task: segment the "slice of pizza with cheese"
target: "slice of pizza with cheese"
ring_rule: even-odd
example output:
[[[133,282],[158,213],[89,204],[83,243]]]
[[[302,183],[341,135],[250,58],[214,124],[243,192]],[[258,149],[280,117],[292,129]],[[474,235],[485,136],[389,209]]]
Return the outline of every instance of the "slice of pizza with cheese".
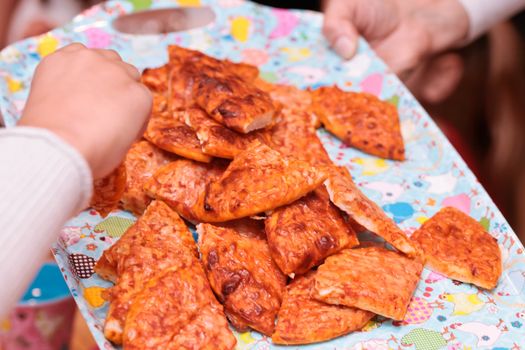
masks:
[[[241,222],[239,228],[235,222],[226,224],[222,226],[209,224],[198,224],[197,229],[199,236],[199,247],[202,261],[212,288],[224,306],[228,314],[234,316],[235,323],[242,325],[244,324],[266,335],[271,335],[274,329],[275,319],[280,306],[286,282],[286,277],[279,269],[272,259],[268,245],[265,239],[262,223],[245,218],[248,224]]]
[[[104,178],[94,180],[93,187],[93,195],[90,202],[90,207],[96,210],[102,217],[106,217],[109,213],[118,207],[118,204],[125,190],[127,178],[125,164],[121,164],[117,168]]]
[[[157,169],[166,164],[178,158],[172,154],[162,150],[145,140],[141,140],[133,144],[125,157],[124,164],[127,176],[125,189],[120,200],[123,209],[131,211],[136,215],[141,215],[152,200],[144,191],[144,185]]]
[[[348,169],[344,167],[333,168],[325,184],[330,196],[331,201],[348,215],[353,222],[359,226],[381,237],[394,247],[402,252],[411,256],[415,256],[419,254],[418,250],[414,244],[396,224],[384,212],[377,204],[364,195],[354,183]]]
[[[161,94],[165,95],[168,90],[169,79],[168,81],[169,73],[169,65],[167,64],[160,67],[154,68],[146,68],[143,72],[141,78],[141,82],[149,88],[152,92]]]
[[[255,66],[244,63],[237,63],[226,59],[222,60],[215,58],[198,51],[185,48],[175,45],[170,45],[168,48],[169,61],[168,65],[184,68],[185,65],[198,64],[203,67],[214,68],[227,71],[230,74],[237,75],[249,82],[254,82],[259,75],[259,69]]]
[[[272,127],[265,131],[266,139],[269,140],[271,147],[283,154],[301,160],[308,162],[313,165],[319,166],[326,165],[332,165],[332,162],[322,143],[318,137],[315,129],[308,120],[304,112],[293,110],[283,109],[277,118],[275,123]]]
[[[346,249],[327,258],[324,264],[319,267],[316,274],[313,295],[317,300],[331,304],[353,307],[369,311],[396,320],[403,320],[412,296],[418,283],[423,267],[422,261],[418,259],[411,259],[400,253],[388,250],[383,247],[371,247],[352,249]]]
[[[201,215],[194,210],[197,206],[200,197],[205,191],[208,184],[221,176],[226,169],[227,163],[220,160],[215,160],[210,163],[203,163],[185,159],[179,159],[160,167],[150,178],[144,185],[144,189],[149,196],[163,201],[166,203],[178,213],[189,221],[196,222],[202,221]]]
[[[308,344],[326,341],[361,329],[376,315],[372,312],[350,307],[327,304],[312,298],[314,279],[316,272],[312,271],[306,275],[297,277],[288,285],[279,311],[277,324],[272,339],[273,343],[285,345]]]
[[[221,305],[216,300],[200,264],[196,264],[169,268],[152,278],[137,295],[131,304],[124,331],[123,344],[124,349],[131,350],[155,350],[159,349],[172,350],[186,349],[233,350],[237,342],[229,327]]]
[[[186,125],[182,120],[184,112],[173,112],[166,111],[159,113],[153,113],[148,124],[144,137],[149,141],[158,147],[164,150],[186,158],[202,162],[211,162],[211,157],[203,153],[198,139],[193,129]]]
[[[345,248],[356,246],[359,242],[355,233],[338,208],[331,203],[324,187],[320,187],[304,197],[288,205],[275,209],[265,221],[265,229],[270,250],[273,258],[283,273],[291,276],[304,273],[323,262],[325,258]]]
[[[193,83],[193,96],[197,104],[209,114],[215,120],[231,129],[241,133],[246,133],[263,128],[272,123],[276,110],[273,102],[269,95],[238,76],[230,74],[226,71],[218,71],[197,66],[194,68]]]
[[[391,103],[379,100],[376,96],[367,93],[347,92],[340,89],[336,86],[318,88],[312,92],[313,100],[312,108],[321,121],[325,128],[342,140],[346,144],[357,148],[365,152],[379,157],[397,160],[405,160],[404,144],[400,126],[397,108]]]
[[[317,129],[320,125],[320,121],[316,114],[313,112],[312,103],[312,94],[307,90],[303,90],[292,85],[274,84],[268,82],[262,79],[257,79],[254,84],[262,90],[268,93],[274,102],[280,106],[285,112],[294,112],[297,116],[301,118],[311,126]]]
[[[203,152],[211,156],[223,158],[232,159],[247,148],[250,144],[256,140],[265,141],[265,133],[256,131],[246,134],[242,134],[230,129],[211,118],[205,111],[197,107],[185,109],[184,116],[185,123],[194,130],[200,143]]]
[[[426,258],[427,263],[432,269],[453,279],[476,285],[489,290],[496,287],[502,272],[502,263],[501,252],[495,238],[490,235],[480,223],[457,209],[450,207],[445,207],[427,221],[412,235],[411,239],[418,243]]]
[[[148,207],[143,215],[115,244],[105,251],[95,266],[95,272],[101,276],[116,283],[109,293],[108,297],[110,304],[104,328],[104,334],[108,339],[117,344],[122,344],[122,334],[130,304],[148,281],[163,270],[175,266],[198,264],[198,252],[192,236],[187,227],[180,217],[164,203],[160,201],[153,201]]]
[[[205,222],[222,222],[254,215],[291,203],[317,188],[327,178],[323,167],[315,167],[306,162],[287,157],[263,144],[254,141],[246,150],[235,157],[221,177],[208,185],[206,190],[201,196],[195,209]]]

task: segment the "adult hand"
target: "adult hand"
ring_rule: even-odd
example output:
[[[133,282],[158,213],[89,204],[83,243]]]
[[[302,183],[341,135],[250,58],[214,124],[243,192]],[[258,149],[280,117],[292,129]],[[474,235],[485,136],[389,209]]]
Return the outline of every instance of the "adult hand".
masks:
[[[459,46],[467,39],[469,27],[468,15],[462,5],[456,0],[325,0],[323,8],[325,14],[323,32],[333,49],[341,56],[346,59],[350,58],[356,53],[358,35],[364,36],[375,50],[385,61],[395,73],[405,75],[417,66],[419,62],[428,57],[448,49]]]
[[[91,168],[94,178],[100,178],[108,174],[121,162],[132,142],[142,135],[147,120],[151,109],[152,98],[148,89],[139,82],[140,74],[136,68],[122,61],[121,57],[114,51],[88,49],[80,44],[72,44],[61,49],[43,59],[35,72],[29,97],[19,125],[45,128],[53,132],[74,147],[85,157]]]

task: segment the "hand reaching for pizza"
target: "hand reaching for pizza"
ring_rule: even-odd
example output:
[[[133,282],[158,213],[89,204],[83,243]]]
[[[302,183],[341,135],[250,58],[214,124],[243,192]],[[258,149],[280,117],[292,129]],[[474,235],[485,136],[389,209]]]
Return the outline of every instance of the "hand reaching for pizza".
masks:
[[[151,108],[152,98],[148,89],[139,82],[140,74],[136,68],[124,62],[116,52],[109,50],[96,50],[88,49],[80,44],[72,44],[61,49],[44,59],[36,69],[30,94],[21,120],[20,125],[44,128],[53,132],[74,147],[85,157],[91,168],[94,178],[100,178],[111,172],[122,160],[132,142],[142,135]]]
[[[350,58],[356,53],[358,35],[364,36],[395,73],[403,75],[415,68],[423,59],[451,48],[457,47],[467,39],[469,28],[469,21],[467,13],[458,0],[325,0],[323,8],[325,15],[323,32],[333,49],[341,56],[346,59]]]

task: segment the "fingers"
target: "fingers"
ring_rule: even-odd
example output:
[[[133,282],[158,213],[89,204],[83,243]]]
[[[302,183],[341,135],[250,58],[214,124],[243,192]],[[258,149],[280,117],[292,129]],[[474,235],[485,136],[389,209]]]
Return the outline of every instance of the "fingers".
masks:
[[[134,81],[139,81],[141,76],[139,71],[134,66],[123,61],[121,57],[115,50],[105,49],[90,49],[80,43],[74,43],[61,48],[57,52],[67,53],[71,53],[76,52],[82,50],[90,50],[94,52],[108,60],[118,64]]]
[[[325,5],[325,13],[323,25],[323,33],[331,46],[338,55],[345,59],[351,59],[355,54],[357,49],[358,33],[352,22],[352,17],[351,15],[353,11],[352,7],[353,2],[337,1],[328,1]]]
[[[114,50],[108,49],[95,49],[93,50],[102,56],[110,60],[118,61],[122,61],[122,59],[120,55]]]
[[[133,80],[138,81],[140,81],[141,77],[141,74],[136,67],[130,64],[123,61],[122,60],[119,64]]]
[[[83,44],[79,43],[72,43],[57,50],[57,52],[74,52],[83,49],[87,49]]]
[[[383,40],[373,43],[373,47],[377,54],[384,60],[394,73],[402,77],[410,75],[410,73],[427,55],[430,50],[429,47],[431,43],[426,31],[420,30],[414,30],[413,26],[403,25]]]

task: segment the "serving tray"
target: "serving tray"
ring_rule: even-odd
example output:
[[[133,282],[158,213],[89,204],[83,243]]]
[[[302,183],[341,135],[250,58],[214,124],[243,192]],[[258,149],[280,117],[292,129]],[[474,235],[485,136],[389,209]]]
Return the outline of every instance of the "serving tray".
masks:
[[[493,202],[454,149],[415,99],[364,42],[360,42],[358,56],[344,63],[330,50],[321,34],[322,16],[315,12],[274,9],[239,0],[158,0],[132,0],[128,1],[112,1],[93,7],[75,18],[71,23],[50,33],[14,44],[0,52],[0,110],[7,127],[14,126],[24,106],[34,68],[43,57],[60,47],[73,42],[80,42],[89,47],[115,49],[129,62],[140,68],[159,66],[167,61],[166,45],[175,44],[200,50],[212,56],[250,63],[258,66],[264,79],[277,83],[293,84],[302,88],[336,84],[347,90],[370,92],[398,106],[408,159],[402,163],[376,158],[345,146],[322,128],[318,134],[334,162],[349,168],[361,189],[387,212],[406,233],[410,234],[443,206],[454,206],[480,221],[498,241],[502,252],[504,271],[497,288],[490,292],[451,280],[429,270],[424,271],[404,322],[398,323],[378,318],[368,324],[365,329],[331,341],[307,346],[280,347],[272,344],[270,339],[256,332],[236,333],[239,349],[368,349],[372,350],[403,349],[413,350],[525,349],[525,249]],[[109,246],[117,240],[135,219],[129,212],[116,211],[104,220],[94,211],[84,211],[65,225],[55,246],[53,252],[75,299],[101,349],[117,349],[103,337],[103,325],[108,306],[101,297],[102,291],[112,285],[93,274],[93,264]],[[183,32],[158,35],[131,35],[118,32],[112,25],[114,19],[124,14],[139,10],[181,6],[209,6],[216,14],[215,20],[204,27]]]

